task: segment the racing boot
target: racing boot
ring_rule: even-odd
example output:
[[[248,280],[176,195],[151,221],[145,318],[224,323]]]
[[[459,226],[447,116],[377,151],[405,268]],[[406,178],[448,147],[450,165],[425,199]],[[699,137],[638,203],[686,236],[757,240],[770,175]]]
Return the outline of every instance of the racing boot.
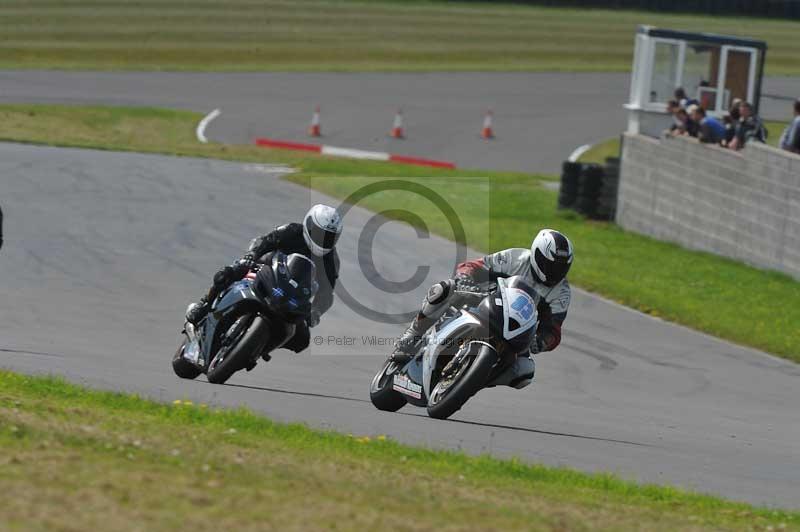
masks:
[[[208,313],[210,307],[206,297],[202,297],[198,302],[192,303],[187,307],[186,314],[186,321],[196,326],[198,325],[199,321],[203,319]]]
[[[487,385],[487,387],[500,386],[507,386],[518,389],[524,388],[532,383],[535,373],[535,363],[532,357],[525,354],[521,354],[516,358],[515,362],[496,378]]]
[[[395,349],[390,358],[397,364],[401,365],[405,364],[411,360],[417,352],[421,344],[423,335],[432,324],[434,320],[418,315],[407,329],[395,343]]]

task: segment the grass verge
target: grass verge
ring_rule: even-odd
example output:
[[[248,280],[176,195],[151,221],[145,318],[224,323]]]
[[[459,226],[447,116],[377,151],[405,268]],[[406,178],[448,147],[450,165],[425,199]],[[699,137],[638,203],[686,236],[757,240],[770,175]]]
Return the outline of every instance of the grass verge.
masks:
[[[361,186],[390,177],[457,182],[458,186],[446,187],[445,200],[457,211],[466,227],[487,226],[487,220],[472,209],[473,201],[485,202],[488,191],[490,216],[487,230],[473,232],[479,237],[468,244],[477,249],[486,250],[526,246],[537,229],[547,226],[562,229],[575,243],[577,260],[569,278],[577,285],[647,313],[800,362],[800,293],[797,282],[785,275],[761,270],[710,254],[695,252],[625,231],[612,224],[587,221],[573,213],[556,211],[556,193],[540,185],[550,177],[462,170],[450,171],[297,154],[252,147],[197,143],[193,130],[201,115],[192,112],[145,109],[27,105],[0,105],[0,140],[16,140],[62,145],[177,154],[256,162],[286,162],[302,170],[290,178],[305,185],[311,184],[327,193],[342,198]],[[395,207],[400,200],[396,193],[388,192],[367,198],[363,205],[377,211]],[[430,230],[446,236],[451,232],[444,218],[430,220]],[[418,197],[417,205],[407,204],[417,212],[424,212],[428,201]],[[471,181],[469,175],[484,178]]]
[[[769,47],[767,75],[800,75],[800,42],[797,38],[797,22],[768,19],[669,14],[601,9],[553,8],[485,2],[408,2],[305,0],[267,0],[256,2],[249,0],[142,0],[132,3],[125,0],[5,0],[0,7],[0,27],[4,28],[0,48],[0,69],[19,69],[255,71],[629,71],[636,25],[645,24],[685,30],[741,35],[767,40]]]
[[[173,155],[203,157],[235,161],[290,164],[304,172],[316,175],[329,175],[426,176],[431,174],[432,169],[375,161],[368,161],[310,155],[299,152],[267,149],[251,145],[237,145],[197,142],[195,128],[203,115],[195,112],[154,108],[28,104],[0,104],[0,141],[28,142],[52,145],[122,151],[152,152]],[[481,176],[487,172],[476,170],[435,170],[436,175]],[[512,173],[502,175],[522,175]]]
[[[800,529],[800,513],[768,510],[666,487],[640,486],[606,474],[590,475],[568,470],[410,447],[380,437],[352,436],[312,430],[300,425],[276,423],[245,410],[227,411],[179,400],[168,406],[129,395],[89,390],[57,379],[26,376],[0,371],[0,489],[7,495],[0,510],[0,521],[11,529],[78,530],[200,530],[313,529],[464,530],[484,529],[583,530],[636,529],[659,530],[759,530]]]

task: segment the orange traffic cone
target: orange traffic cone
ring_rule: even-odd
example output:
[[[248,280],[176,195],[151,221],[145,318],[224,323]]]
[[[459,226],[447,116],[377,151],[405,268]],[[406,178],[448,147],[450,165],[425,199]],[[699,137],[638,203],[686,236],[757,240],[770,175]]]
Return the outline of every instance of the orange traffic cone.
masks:
[[[308,131],[309,136],[316,137],[321,137],[320,114],[320,106],[317,106],[314,111],[310,125]]]
[[[488,110],[485,116],[481,133],[481,137],[485,139],[490,139],[494,138],[494,135],[492,127],[493,113],[491,110]]]
[[[398,139],[402,139],[406,136],[404,135],[403,122],[402,109],[398,109],[394,119],[393,126],[390,134],[392,138]]]

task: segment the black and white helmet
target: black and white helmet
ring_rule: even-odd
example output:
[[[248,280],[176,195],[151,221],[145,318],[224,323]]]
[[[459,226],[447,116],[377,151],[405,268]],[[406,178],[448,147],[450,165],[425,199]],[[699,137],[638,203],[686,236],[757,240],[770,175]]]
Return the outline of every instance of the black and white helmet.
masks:
[[[313,254],[317,256],[322,256],[329,252],[335,247],[343,228],[343,224],[341,216],[333,207],[321,204],[316,204],[307,213],[303,222],[303,233],[306,244]]]
[[[550,229],[542,229],[532,241],[530,260],[533,271],[538,280],[547,286],[553,287],[566,277],[573,261],[573,247],[568,238],[558,231]]]

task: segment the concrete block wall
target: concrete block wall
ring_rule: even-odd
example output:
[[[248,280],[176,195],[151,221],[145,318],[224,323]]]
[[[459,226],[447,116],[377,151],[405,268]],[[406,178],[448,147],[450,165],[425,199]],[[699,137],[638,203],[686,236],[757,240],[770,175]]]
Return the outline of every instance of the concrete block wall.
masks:
[[[623,228],[682,245],[687,248],[706,251],[739,260],[757,267],[782,271],[800,280],[800,156],[757,143],[750,143],[739,153],[719,147],[699,144],[695,139],[683,137],[659,139],[638,135],[625,134],[624,138],[616,222]]]

